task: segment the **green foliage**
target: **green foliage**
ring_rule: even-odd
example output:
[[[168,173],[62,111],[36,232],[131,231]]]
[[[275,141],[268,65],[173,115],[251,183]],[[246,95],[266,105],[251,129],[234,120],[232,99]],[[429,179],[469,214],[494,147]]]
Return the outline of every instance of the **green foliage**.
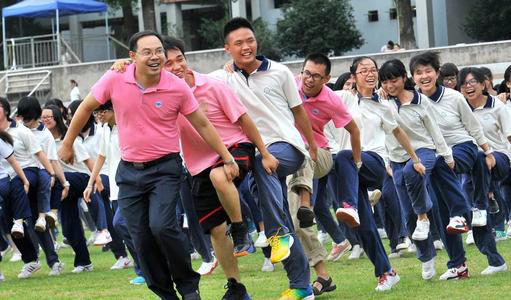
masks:
[[[277,23],[278,40],[282,50],[285,55],[291,55],[304,56],[312,52],[318,52],[329,54],[340,55],[347,51],[357,48],[363,45],[363,40],[360,33],[355,26],[355,21],[353,15],[353,9],[349,0],[324,0],[320,1],[300,0],[293,0],[290,4],[286,5],[284,9],[283,19]]]
[[[464,30],[470,37],[479,41],[490,41],[511,39],[511,22],[509,22],[509,17],[511,14],[511,0],[477,0],[474,5],[470,10],[465,19]]]

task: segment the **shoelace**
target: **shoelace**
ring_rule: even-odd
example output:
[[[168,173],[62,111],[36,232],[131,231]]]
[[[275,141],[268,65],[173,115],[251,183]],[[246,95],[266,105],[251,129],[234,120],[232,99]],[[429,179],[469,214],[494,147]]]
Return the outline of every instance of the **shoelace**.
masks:
[[[387,282],[387,277],[388,275],[386,274],[384,274],[380,276],[379,275],[378,284],[381,285],[385,284],[386,280]]]
[[[280,237],[284,237],[290,234],[284,234],[286,235],[279,236],[280,228],[279,228],[275,235],[274,235],[267,239],[267,240],[270,245],[272,249],[272,250],[277,251],[281,248],[281,243],[280,245],[279,239]]]

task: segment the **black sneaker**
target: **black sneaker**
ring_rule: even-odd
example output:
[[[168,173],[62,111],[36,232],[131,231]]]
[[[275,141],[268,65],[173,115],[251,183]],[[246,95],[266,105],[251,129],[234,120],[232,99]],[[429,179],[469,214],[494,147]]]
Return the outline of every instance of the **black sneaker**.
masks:
[[[233,278],[229,278],[227,284],[223,287],[228,290],[227,291],[223,297],[222,300],[249,300],[251,299],[247,292],[245,287],[243,284],[239,283]]]
[[[298,210],[297,214],[297,218],[299,221],[300,228],[307,228],[312,226],[316,223],[314,221],[315,216],[313,210],[307,207],[301,206]]]
[[[251,245],[248,236],[247,228],[243,222],[237,223],[232,223],[230,227],[230,231],[234,246],[234,250],[233,252],[234,256],[239,257],[245,256],[249,254],[248,251]]]
[[[193,292],[189,294],[187,294],[183,296],[183,300],[201,300],[200,294],[199,291],[194,291],[196,292]]]
[[[488,212],[491,214],[497,214],[499,211],[499,207],[498,203],[494,197],[489,197],[489,203]]]

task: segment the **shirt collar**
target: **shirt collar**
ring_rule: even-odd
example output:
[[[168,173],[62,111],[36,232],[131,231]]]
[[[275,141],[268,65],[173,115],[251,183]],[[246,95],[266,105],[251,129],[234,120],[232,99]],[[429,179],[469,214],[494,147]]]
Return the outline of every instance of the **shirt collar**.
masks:
[[[143,92],[147,92],[161,90],[168,90],[170,86],[169,80],[169,76],[176,76],[162,69],[160,75],[160,79],[159,83],[155,86],[149,88],[145,88],[145,89],[138,83],[135,77],[135,72],[136,68],[135,63],[131,63],[126,69],[125,73],[123,74],[124,76],[124,81],[128,83],[134,84],[141,88]]]
[[[487,95],[487,100],[485,104],[481,107],[473,107],[467,99],[467,102],[468,104],[472,110],[472,111],[479,110],[483,109],[492,108],[495,106],[495,99],[493,96],[489,95]]]
[[[445,91],[445,87],[437,84],[436,87],[437,87],[435,92],[429,97],[430,99],[437,103],[441,100],[443,96]]]
[[[40,123],[38,127],[37,128],[38,131],[43,131],[45,127],[43,123]]]
[[[329,92],[330,88],[328,86],[324,85],[320,91],[316,96],[310,97],[306,96],[303,92],[303,82],[300,78],[300,76],[296,76],[295,79],[297,83],[300,95],[302,96],[302,98],[308,102],[324,101],[328,100],[329,96]]]
[[[261,71],[268,71],[270,68],[270,62],[266,57],[261,55],[262,56],[256,56],[256,59],[261,61],[262,62],[261,64],[253,73]],[[238,72],[239,71],[240,72],[247,77],[250,75],[245,71],[240,68],[234,63],[233,62],[233,67],[234,71]]]
[[[361,98],[362,99],[371,100],[376,102],[380,102],[380,98],[378,94],[375,92],[374,91],[371,97],[365,97],[363,96],[359,93],[357,93],[357,95],[360,103]]]
[[[195,87],[199,87],[205,84],[207,80],[206,75],[196,72],[192,70],[192,71],[194,78],[195,83]]]
[[[412,105],[412,104],[416,105],[421,103],[421,95],[419,92],[415,91],[413,91],[413,95],[414,94],[411,102],[406,105]],[[392,97],[391,100],[392,98],[395,102],[398,108],[399,109],[402,105],[400,101],[397,97]]]

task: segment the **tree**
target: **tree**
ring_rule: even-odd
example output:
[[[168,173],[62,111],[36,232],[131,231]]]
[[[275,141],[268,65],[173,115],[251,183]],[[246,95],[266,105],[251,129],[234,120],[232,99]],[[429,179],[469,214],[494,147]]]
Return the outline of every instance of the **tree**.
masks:
[[[283,8],[283,19],[278,21],[277,26],[278,39],[282,52],[286,55],[293,55],[304,56],[309,53],[314,52],[319,52],[327,54],[341,55],[345,52],[359,47],[364,44],[360,32],[356,29],[353,14],[353,9],[349,0],[325,0],[321,1],[299,0],[293,0]]]
[[[400,44],[401,47],[407,49],[416,49],[416,41],[413,26],[413,13],[411,4],[411,0],[394,0],[397,12],[399,24]]]
[[[511,39],[511,22],[509,22],[509,17],[511,13],[511,0],[477,0],[467,14],[465,18],[464,29],[468,36],[479,41],[490,41]]]
[[[121,24],[111,24],[113,35],[115,38],[127,45],[130,37],[138,31],[138,21],[137,17],[133,13],[132,6],[136,6],[138,0],[104,0],[109,6],[110,9],[121,9],[123,14],[123,20]],[[116,44],[116,51],[117,57],[125,57],[129,54],[126,49],[122,47],[118,47]]]
[[[151,30],[156,31],[156,22],[155,11],[154,4],[155,6],[154,0],[142,0],[142,12],[144,23],[144,29],[147,30]]]

